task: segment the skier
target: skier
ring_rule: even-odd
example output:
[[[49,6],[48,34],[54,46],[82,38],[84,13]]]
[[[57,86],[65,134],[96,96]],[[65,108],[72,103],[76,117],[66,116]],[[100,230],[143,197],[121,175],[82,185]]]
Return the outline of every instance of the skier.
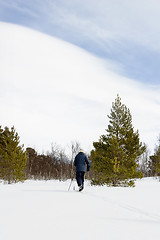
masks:
[[[79,187],[79,191],[82,191],[84,188],[84,178],[86,167],[87,164],[87,171],[91,170],[90,169],[90,163],[86,155],[85,155],[83,150],[81,149],[77,155],[76,156],[74,161],[74,165],[76,168],[76,177],[77,183]]]

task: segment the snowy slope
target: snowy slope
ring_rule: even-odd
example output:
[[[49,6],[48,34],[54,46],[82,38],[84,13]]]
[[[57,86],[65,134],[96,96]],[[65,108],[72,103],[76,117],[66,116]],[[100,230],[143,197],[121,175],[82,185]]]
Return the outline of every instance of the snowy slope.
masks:
[[[160,184],[158,180],[148,179],[144,179],[136,182],[136,188],[109,188],[105,186],[101,187],[94,187],[86,183],[85,190],[80,193],[72,190],[75,184],[74,182],[70,192],[67,191],[70,182],[64,182],[50,181],[46,182],[42,181],[28,181],[14,185],[6,185],[0,184],[0,240],[36,240],[52,239],[65,240],[63,239],[72,240],[90,239],[95,240],[144,240],[159,239],[160,231],[160,203],[159,205],[160,194],[159,190]]]
[[[4,126],[15,126],[25,146],[32,146],[41,151],[50,149],[50,143],[55,142],[65,146],[73,140],[79,141],[84,149],[89,150],[92,146],[92,142],[98,140],[99,136],[104,133],[108,123],[107,114],[109,114],[112,103],[119,92],[123,102],[130,108],[135,128],[140,130],[140,134],[141,139],[152,147],[156,142],[156,138],[160,131],[159,121],[160,117],[159,102],[160,89],[138,83],[136,81],[122,77],[116,73],[116,65],[108,61],[103,61],[75,46],[60,40],[38,32],[19,26],[0,22],[0,99],[1,119],[0,124]]]

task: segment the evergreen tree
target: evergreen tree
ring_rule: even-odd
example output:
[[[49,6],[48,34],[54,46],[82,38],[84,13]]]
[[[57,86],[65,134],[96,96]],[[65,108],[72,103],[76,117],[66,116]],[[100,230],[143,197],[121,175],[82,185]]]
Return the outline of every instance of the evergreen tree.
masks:
[[[16,182],[24,180],[24,170],[26,166],[27,157],[25,151],[23,150],[23,146],[20,146],[20,142],[19,137],[14,128],[13,126],[10,131],[8,127],[4,127],[6,128],[4,130],[0,129],[0,178],[1,178],[9,183]]]
[[[160,176],[160,136],[159,138],[159,144],[155,149],[154,155],[150,156],[149,166],[149,170],[150,176]]]
[[[117,95],[117,97],[112,105],[111,112],[109,116],[108,114],[109,122],[108,129],[106,129],[107,134],[101,136],[98,142],[93,143],[95,150],[92,150],[91,154],[92,162],[92,168],[94,169],[95,175],[93,180],[93,184],[106,184],[115,186],[122,185],[133,185],[134,183],[133,178],[138,177],[142,177],[142,173],[137,171],[138,165],[138,159],[141,154],[145,151],[145,146],[143,146],[139,139],[139,135],[138,131],[134,131],[132,124],[132,117],[129,109],[125,105],[121,103],[121,98]]]

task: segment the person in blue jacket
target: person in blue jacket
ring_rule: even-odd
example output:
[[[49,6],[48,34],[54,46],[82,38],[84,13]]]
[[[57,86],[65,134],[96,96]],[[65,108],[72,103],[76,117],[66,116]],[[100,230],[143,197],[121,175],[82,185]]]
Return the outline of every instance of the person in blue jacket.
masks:
[[[79,187],[79,191],[82,191],[84,188],[84,177],[86,169],[86,164],[87,166],[87,171],[91,170],[90,169],[90,163],[87,157],[84,153],[82,149],[81,149],[77,155],[76,156],[74,161],[74,165],[76,168],[76,180]]]

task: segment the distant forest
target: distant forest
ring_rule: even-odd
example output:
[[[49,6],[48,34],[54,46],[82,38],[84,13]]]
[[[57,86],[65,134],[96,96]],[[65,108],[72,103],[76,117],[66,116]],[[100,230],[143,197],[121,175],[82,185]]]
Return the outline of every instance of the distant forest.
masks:
[[[139,134],[138,130],[134,131],[132,124],[132,117],[129,109],[121,102],[121,98],[118,96],[112,104],[110,115],[108,115],[109,120],[109,124],[105,134],[100,136],[99,140],[93,143],[93,149],[87,157],[91,163],[91,171],[85,175],[94,185],[101,185],[106,184],[109,186],[134,186],[134,180],[137,178],[155,176],[160,178],[160,136],[153,155],[150,155],[149,148],[140,142]],[[71,157],[67,156],[64,150],[57,146],[52,144],[51,151],[46,153],[40,154],[33,148],[29,147],[25,149],[23,145],[20,145],[20,137],[13,126],[10,130],[7,126],[3,129],[0,125],[0,179],[8,183],[14,183],[28,179],[48,180],[53,179],[62,181],[75,178],[75,170],[73,164],[74,159],[76,155],[80,150],[80,146],[78,142],[71,142],[70,147]]]

